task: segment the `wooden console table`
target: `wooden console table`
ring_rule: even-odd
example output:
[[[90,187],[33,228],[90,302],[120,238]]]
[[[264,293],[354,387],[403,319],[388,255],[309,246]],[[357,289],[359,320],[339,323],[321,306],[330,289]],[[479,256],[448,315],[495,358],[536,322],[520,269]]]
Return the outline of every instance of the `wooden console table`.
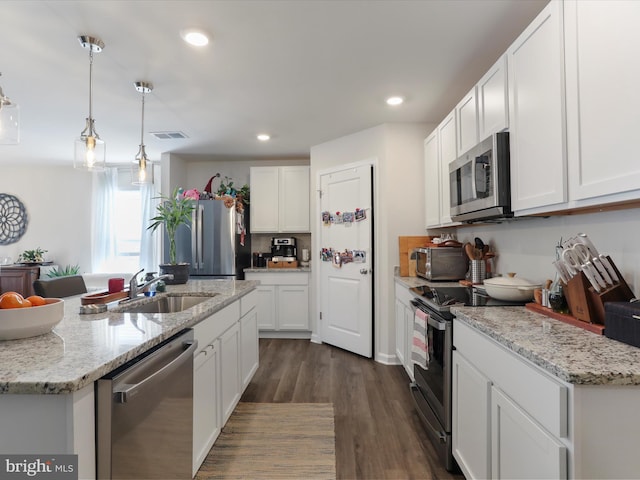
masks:
[[[10,265],[8,266],[0,266],[0,294],[9,291],[14,291],[21,294],[25,298],[35,294],[33,287],[33,282],[39,278],[40,272],[40,267],[36,266],[24,266]]]

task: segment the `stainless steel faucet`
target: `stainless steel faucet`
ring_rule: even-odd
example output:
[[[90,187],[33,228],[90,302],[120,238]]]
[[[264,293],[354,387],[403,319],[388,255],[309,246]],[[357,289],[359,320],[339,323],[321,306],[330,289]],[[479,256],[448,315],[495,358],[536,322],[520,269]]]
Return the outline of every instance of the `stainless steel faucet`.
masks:
[[[138,285],[137,276],[145,270],[142,269],[133,275],[129,283],[129,294],[128,299],[133,299],[137,298],[138,294],[144,291],[144,289],[156,282],[166,279],[171,280],[174,278],[173,274],[166,274],[155,277],[141,285]]]

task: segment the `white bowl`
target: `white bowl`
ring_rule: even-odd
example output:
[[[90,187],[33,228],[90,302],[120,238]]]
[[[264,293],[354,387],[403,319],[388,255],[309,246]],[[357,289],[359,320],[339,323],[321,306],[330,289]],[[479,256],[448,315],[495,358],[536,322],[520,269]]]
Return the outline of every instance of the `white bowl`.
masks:
[[[509,301],[528,301],[533,299],[535,289],[540,288],[540,284],[536,284],[525,279],[512,276],[506,277],[496,277],[489,279],[485,279],[483,283],[484,288],[489,296],[500,300]]]
[[[0,309],[0,340],[9,340],[26,338],[44,334],[49,332],[61,321],[64,316],[64,300],[55,298],[46,298],[46,305],[23,308]]]

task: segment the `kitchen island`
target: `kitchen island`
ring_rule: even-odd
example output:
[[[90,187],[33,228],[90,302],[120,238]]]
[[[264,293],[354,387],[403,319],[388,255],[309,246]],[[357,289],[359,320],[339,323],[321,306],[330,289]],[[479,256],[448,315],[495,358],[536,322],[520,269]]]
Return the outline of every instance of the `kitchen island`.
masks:
[[[640,441],[640,416],[637,412],[640,404],[640,349],[581,329],[520,307],[454,307],[450,310],[455,314],[453,333],[453,453],[467,478],[511,478],[525,475],[540,478],[637,478],[640,466],[636,448]]]
[[[79,296],[65,299],[65,317],[49,334],[20,340],[0,342],[0,451],[4,454],[33,454],[78,453],[80,479],[95,477],[94,381],[186,328],[192,327],[212,317],[218,312],[235,306],[239,315],[241,301],[256,288],[258,281],[190,280],[186,285],[167,285],[167,295],[197,295],[211,298],[185,311],[168,314],[133,314],[121,312],[117,304],[110,304],[107,312],[88,315],[79,315],[81,302]]]

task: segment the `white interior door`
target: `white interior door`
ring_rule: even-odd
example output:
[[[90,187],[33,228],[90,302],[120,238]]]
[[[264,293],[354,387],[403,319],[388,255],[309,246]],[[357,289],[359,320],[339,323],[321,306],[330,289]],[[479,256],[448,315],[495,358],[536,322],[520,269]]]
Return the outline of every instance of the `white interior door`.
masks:
[[[373,271],[372,224],[373,220],[372,203],[372,165],[363,165],[357,167],[334,171],[320,177],[321,192],[320,207],[322,216],[331,215],[331,219],[323,222],[320,232],[320,247],[325,250],[325,258],[320,262],[320,296],[322,341],[366,357],[371,358],[373,349]],[[362,220],[356,209],[365,212]],[[349,221],[350,213],[354,214],[353,221]],[[333,255],[326,254],[329,249],[333,251]]]

